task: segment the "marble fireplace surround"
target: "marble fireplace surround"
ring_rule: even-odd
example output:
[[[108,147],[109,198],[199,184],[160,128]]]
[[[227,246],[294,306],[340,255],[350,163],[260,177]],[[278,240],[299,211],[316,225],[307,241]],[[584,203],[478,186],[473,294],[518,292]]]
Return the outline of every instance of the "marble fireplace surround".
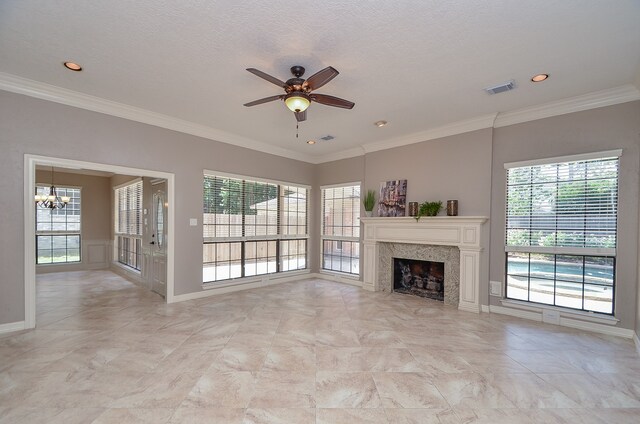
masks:
[[[393,292],[394,266],[394,258],[427,261],[444,262],[444,303],[448,305],[458,306],[459,302],[459,250],[453,246],[440,246],[420,244],[398,243],[389,243],[383,242],[379,244],[378,277],[378,285],[381,291],[386,292]]]
[[[387,246],[383,247],[381,243],[445,246],[457,247],[459,251],[459,290],[458,309],[478,313],[480,312],[479,296],[480,276],[480,266],[482,255],[487,253],[483,251],[482,226],[489,219],[486,217],[422,217],[418,223],[413,217],[392,218],[388,217],[360,218],[364,225],[363,256],[363,288],[372,291],[380,291],[384,288],[380,285],[383,270],[380,264],[380,253],[388,250]],[[446,265],[445,261],[445,279],[446,277]],[[391,278],[391,274],[386,274]]]

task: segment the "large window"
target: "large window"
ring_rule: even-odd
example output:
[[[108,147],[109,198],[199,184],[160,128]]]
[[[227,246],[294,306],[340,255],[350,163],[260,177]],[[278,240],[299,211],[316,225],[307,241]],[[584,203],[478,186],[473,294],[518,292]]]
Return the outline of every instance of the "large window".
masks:
[[[208,283],[287,271],[307,269],[307,241],[308,237],[307,206],[308,188],[305,187],[219,175],[204,175],[203,207],[203,282]]]
[[[507,165],[506,240],[506,298],[609,314],[614,312],[615,269],[617,230],[619,153],[615,151],[575,159],[567,158],[561,162],[526,165],[520,164]]]
[[[117,261],[122,264],[137,270],[141,269],[142,214],[143,192],[143,183],[139,179],[138,181],[116,188],[114,193],[115,203],[115,235],[116,253]]]
[[[326,187],[321,188],[322,194],[322,269],[327,270],[359,275],[360,238],[360,184],[351,184],[350,185]]]
[[[71,201],[63,208],[50,209],[36,206],[36,236],[37,264],[72,263],[81,261],[81,188],[61,187],[56,187],[57,194],[61,197],[67,196]],[[49,186],[36,186],[36,195],[49,195]]]

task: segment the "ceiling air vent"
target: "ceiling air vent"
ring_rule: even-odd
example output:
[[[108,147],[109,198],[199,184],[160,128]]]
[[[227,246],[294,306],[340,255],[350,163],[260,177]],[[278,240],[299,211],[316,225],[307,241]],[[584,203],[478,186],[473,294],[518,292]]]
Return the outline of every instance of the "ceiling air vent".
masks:
[[[335,137],[331,135],[327,135],[319,138],[322,140],[327,141],[333,140]]]
[[[514,80],[510,80],[510,81],[494,86],[486,88],[485,87],[485,91],[489,94],[496,94],[504,92],[509,91],[515,88],[515,82]]]

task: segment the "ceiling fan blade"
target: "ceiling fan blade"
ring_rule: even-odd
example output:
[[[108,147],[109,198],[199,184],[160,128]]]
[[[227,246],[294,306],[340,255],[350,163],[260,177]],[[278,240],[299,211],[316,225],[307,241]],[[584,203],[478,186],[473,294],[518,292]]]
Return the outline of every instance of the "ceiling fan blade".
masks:
[[[281,99],[285,96],[283,95],[274,95],[276,96],[272,96],[257,100],[244,104],[244,106],[248,107],[257,105]]]
[[[299,122],[305,121],[307,116],[306,109],[305,111],[299,112],[294,112],[296,119]]]
[[[339,73],[337,70],[330,66],[312,75],[306,80],[303,85],[311,91],[315,90],[321,87],[336,77]]]
[[[321,104],[348,109],[352,109],[355,105],[353,102],[343,99],[328,95],[318,94],[311,94],[310,96],[311,100]]]
[[[246,70],[250,72],[255,75],[283,88],[286,87],[286,83],[274,77],[254,68],[247,68]]]

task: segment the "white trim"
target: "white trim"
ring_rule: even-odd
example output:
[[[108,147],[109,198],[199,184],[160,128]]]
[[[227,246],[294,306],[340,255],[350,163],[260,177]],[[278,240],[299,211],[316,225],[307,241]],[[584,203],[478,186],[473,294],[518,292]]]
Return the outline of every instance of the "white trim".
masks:
[[[364,156],[366,152],[363,146],[360,146],[352,148],[333,153],[328,154],[313,158],[311,163],[318,164],[335,161],[357,157]]]
[[[323,185],[319,187],[322,191],[324,189],[337,188],[343,187],[360,186],[361,190],[362,188],[362,182],[358,181],[353,182],[341,183],[327,185]]]
[[[455,122],[438,127],[412,134],[378,142],[369,143],[362,146],[366,153],[389,149],[422,142],[474,131],[482,129],[492,128],[496,117],[497,113],[490,114]]]
[[[599,91],[548,103],[506,112],[493,113],[447,124],[424,131],[408,135],[366,144],[323,156],[312,156],[244,137],[203,125],[136,107],[112,101],[6,73],[0,72],[0,89],[15,93],[147,124],[220,142],[310,163],[317,164],[364,155],[373,152],[487,128],[496,128],[581,111],[633,101],[640,100],[640,90],[631,84]]]
[[[115,190],[131,185],[141,182],[143,182],[142,176],[122,183],[112,187],[112,189],[115,193]]]
[[[503,298],[499,301],[506,307],[509,307],[542,313],[543,310],[550,310],[559,312],[561,316],[583,320],[608,325],[618,325],[619,320],[613,316],[607,315],[603,315],[585,311],[571,309],[557,306],[540,304],[534,304],[529,302]]]
[[[18,322],[8,323],[4,324],[0,324],[0,334],[2,334],[19,331],[23,330],[28,327],[25,326],[25,321],[20,321]]]
[[[561,311],[560,314],[560,326],[568,327],[603,334],[629,338],[633,337],[634,331],[629,329],[619,328],[611,324],[605,324],[585,319],[585,317],[571,317],[568,315],[578,315]],[[488,309],[490,313],[495,313],[503,315],[507,315],[535,321],[542,322],[542,308],[519,308],[502,306],[490,305]]]
[[[311,190],[312,186],[300,183],[283,181],[264,178],[255,176],[235,174],[221,171],[217,171],[205,169],[203,172],[203,177],[215,177],[230,178],[244,180],[248,180],[254,182],[275,184],[279,185],[294,186]]]
[[[570,247],[566,247],[558,246],[554,247],[536,246],[515,246],[505,245],[505,252],[539,253],[574,255],[601,256],[616,256],[616,248],[592,248]]]
[[[581,154],[562,156],[558,157],[544,158],[532,160],[513,162],[505,163],[503,168],[507,169],[523,167],[572,162],[584,161],[598,159],[606,159],[621,158],[623,150],[621,149],[615,149],[606,151],[585,153]]]
[[[640,338],[639,338],[637,333],[635,332],[634,331],[633,338],[633,339],[636,349],[640,355]]]
[[[198,299],[217,295],[252,289],[288,282],[308,279],[311,278],[312,274],[308,272],[300,272],[293,275],[288,275],[277,278],[264,278],[250,282],[246,282],[238,284],[224,285],[226,286],[204,288],[203,284],[203,291],[174,296],[175,302],[179,302]]]
[[[83,109],[118,117],[212,140],[292,159],[313,163],[313,159],[310,155],[294,152],[285,148],[275,146],[259,141],[243,137],[210,127],[148,110],[116,102],[36,81],[16,76],[11,74],[0,72],[0,89],[15,93]]]
[[[570,113],[582,111],[634,101],[640,100],[640,90],[633,85],[628,84],[619,87],[593,92],[561,100],[498,114],[494,124],[494,128],[502,127]]]
[[[323,279],[331,281],[350,285],[358,287],[362,287],[362,281],[360,280],[360,276],[321,269],[318,273],[315,274],[317,278]]]
[[[175,303],[174,294],[175,266],[175,175],[171,173],[99,163],[44,156],[24,154],[24,267],[25,313],[25,328],[35,328],[36,320],[35,261],[35,209],[33,205],[33,201],[35,182],[35,171],[36,165],[44,163],[62,167],[78,167],[84,169],[112,172],[116,174],[162,178],[167,180],[168,209],[167,232],[167,286],[166,303]]]

